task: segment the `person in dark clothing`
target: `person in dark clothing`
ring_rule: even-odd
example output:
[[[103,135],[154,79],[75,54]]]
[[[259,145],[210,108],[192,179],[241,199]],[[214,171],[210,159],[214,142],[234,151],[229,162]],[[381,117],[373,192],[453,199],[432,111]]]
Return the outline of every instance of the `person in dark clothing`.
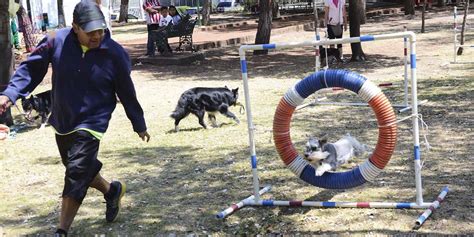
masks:
[[[73,28],[63,28],[46,36],[39,44],[27,60],[21,63],[18,69],[12,77],[6,90],[0,93],[0,115],[20,97],[25,97],[32,92],[43,79],[51,62],[52,68],[52,109],[49,122],[56,132],[56,141],[63,164],[66,168],[59,227],[55,234],[65,237],[90,186],[103,193],[106,201],[106,219],[109,223],[115,220],[120,209],[120,201],[126,190],[125,184],[119,181],[109,182],[100,175],[102,164],[97,158],[100,140],[106,131],[113,112],[116,106],[116,94],[117,94],[135,131],[141,139],[148,142],[150,138],[148,134],[143,111],[137,99],[133,83],[130,76],[131,67],[128,54],[118,43],[111,39],[102,13],[97,5],[89,0],[83,0],[75,6],[73,17]]]

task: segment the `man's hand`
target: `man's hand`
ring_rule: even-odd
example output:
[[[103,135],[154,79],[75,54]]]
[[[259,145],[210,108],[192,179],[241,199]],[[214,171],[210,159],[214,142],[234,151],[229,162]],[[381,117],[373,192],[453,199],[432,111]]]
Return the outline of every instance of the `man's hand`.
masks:
[[[8,97],[3,95],[0,95],[0,115],[2,115],[12,104],[12,103]]]
[[[149,142],[150,138],[150,136],[147,131],[143,131],[145,132],[139,132],[138,134],[140,138],[144,141]]]

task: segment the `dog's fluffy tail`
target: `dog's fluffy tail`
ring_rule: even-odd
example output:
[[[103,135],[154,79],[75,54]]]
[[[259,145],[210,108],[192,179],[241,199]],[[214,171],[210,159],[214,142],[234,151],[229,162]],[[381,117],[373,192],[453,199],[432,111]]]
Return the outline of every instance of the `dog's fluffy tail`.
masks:
[[[177,107],[170,115],[171,118],[176,119],[180,117],[183,117],[185,113],[185,112],[184,108]]]
[[[365,153],[366,152],[368,152],[369,147],[365,144],[361,144],[357,139],[353,137],[349,134],[346,134],[346,139],[348,139],[351,143],[354,148],[354,154],[355,156],[359,156]]]
[[[186,108],[188,104],[187,98],[183,96],[181,96],[175,109],[170,115],[171,118],[176,119],[184,117],[186,114]]]

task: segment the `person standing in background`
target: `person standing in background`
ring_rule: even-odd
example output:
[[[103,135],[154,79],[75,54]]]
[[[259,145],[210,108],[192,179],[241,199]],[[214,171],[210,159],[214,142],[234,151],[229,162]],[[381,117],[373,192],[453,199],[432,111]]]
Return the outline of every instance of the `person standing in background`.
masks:
[[[19,29],[20,27],[22,34],[23,32],[23,39],[25,44],[25,48],[27,53],[32,52],[35,48],[37,41],[37,40],[34,34],[34,30],[30,19],[24,7],[20,5],[19,9],[17,13],[17,17],[19,22]]]
[[[17,49],[21,49],[19,39],[19,35],[17,26],[15,17],[10,19],[11,23],[11,27],[12,39],[12,43],[16,50]]]
[[[146,11],[147,33],[148,31],[147,47],[147,51],[146,56],[154,56],[155,54],[156,46],[155,48],[154,38],[152,35],[152,31],[158,29],[161,16],[159,11],[161,7],[160,8],[160,4],[158,0],[145,0],[142,7]]]
[[[10,0],[8,12],[9,12],[10,20],[11,33],[12,39],[12,43],[16,50],[21,48],[20,45],[19,38],[18,29],[16,21],[16,13],[18,12],[19,8],[19,0]]]
[[[324,23],[326,24],[327,28],[328,38],[331,39],[342,38],[343,34],[343,30],[346,31],[347,29],[347,16],[345,6],[345,0],[325,0],[325,19]],[[337,47],[340,53],[341,59],[343,58],[342,44],[338,44]],[[335,47],[331,44],[331,48]]]

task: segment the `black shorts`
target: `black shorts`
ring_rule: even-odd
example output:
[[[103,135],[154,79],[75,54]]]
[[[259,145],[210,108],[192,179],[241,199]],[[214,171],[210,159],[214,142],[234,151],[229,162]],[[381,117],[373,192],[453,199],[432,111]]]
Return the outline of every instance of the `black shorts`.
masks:
[[[330,25],[327,26],[328,38],[331,39],[342,38],[343,32],[342,34],[343,30],[343,27],[341,23],[340,28],[341,26],[341,34],[339,35],[335,35],[333,31],[332,27],[328,26]],[[342,48],[342,44],[338,44],[337,47],[338,48]]]
[[[65,178],[64,177],[65,182],[62,196],[72,198],[81,204],[92,181],[102,168],[102,163],[97,158],[100,141],[88,132],[83,130],[80,130],[67,135],[56,135],[56,141],[62,160],[63,165],[66,167]]]

